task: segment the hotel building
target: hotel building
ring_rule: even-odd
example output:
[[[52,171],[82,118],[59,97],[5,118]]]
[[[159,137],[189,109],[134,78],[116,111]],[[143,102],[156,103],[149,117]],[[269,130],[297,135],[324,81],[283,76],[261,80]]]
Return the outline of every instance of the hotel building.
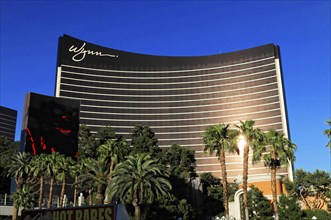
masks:
[[[221,177],[220,164],[217,157],[203,152],[202,134],[207,126],[222,123],[228,123],[232,126],[248,119],[253,119],[258,127],[265,131],[271,128],[289,135],[283,86],[279,47],[273,44],[269,44],[248,49],[228,53],[205,56],[178,57],[172,56],[159,56],[140,54],[122,51],[104,47],[64,35],[59,40],[57,72],[55,96],[81,100],[80,123],[85,124],[94,132],[105,126],[112,126],[116,132],[128,137],[133,127],[138,123],[150,126],[155,133],[159,141],[159,147],[168,147],[176,143],[194,150],[197,162],[196,170],[198,174],[205,172],[211,172],[216,176]],[[242,157],[228,154],[226,158],[227,171],[229,182],[239,179],[242,174]],[[262,180],[271,171],[261,163],[249,164],[249,181]],[[278,174],[292,178],[292,167],[283,167],[278,170]]]
[[[17,111],[12,109],[7,108],[2,106],[0,106],[0,135],[8,138],[9,140],[14,141],[15,139],[16,124],[17,118]]]

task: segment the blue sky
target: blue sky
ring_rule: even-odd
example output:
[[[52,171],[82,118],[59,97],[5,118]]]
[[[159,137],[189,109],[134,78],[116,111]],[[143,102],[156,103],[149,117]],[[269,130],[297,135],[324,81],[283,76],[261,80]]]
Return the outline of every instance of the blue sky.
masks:
[[[330,1],[178,1],[32,1],[0,0],[0,105],[18,110],[18,118],[16,139],[19,139],[24,101],[24,95],[29,92],[33,92],[49,95],[54,95],[58,37],[65,34],[106,47],[144,54],[183,56],[199,56],[230,52],[274,42],[280,46],[290,132],[292,141],[297,144],[295,168],[302,168],[309,171],[320,169],[331,172],[331,153],[325,146],[328,140],[323,134],[323,130],[327,128],[326,120],[331,118],[330,40]]]

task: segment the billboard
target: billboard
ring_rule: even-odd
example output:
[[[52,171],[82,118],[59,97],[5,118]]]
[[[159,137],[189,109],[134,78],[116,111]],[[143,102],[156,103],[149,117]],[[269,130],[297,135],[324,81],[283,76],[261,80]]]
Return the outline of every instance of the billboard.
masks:
[[[123,212],[119,211],[117,205],[102,205],[98,206],[77,207],[65,208],[44,209],[26,210],[22,211],[21,220],[29,220],[33,219],[36,220],[40,219],[47,220],[112,220],[121,219],[126,220],[124,219],[130,220],[127,216],[126,210]],[[125,207],[121,206],[120,208],[125,209]]]
[[[62,98],[58,98],[32,93],[28,93],[25,97],[25,102],[21,140],[21,150],[32,153],[34,156],[42,153],[49,154],[55,151],[75,159],[77,157],[79,125],[79,119],[80,101]]]

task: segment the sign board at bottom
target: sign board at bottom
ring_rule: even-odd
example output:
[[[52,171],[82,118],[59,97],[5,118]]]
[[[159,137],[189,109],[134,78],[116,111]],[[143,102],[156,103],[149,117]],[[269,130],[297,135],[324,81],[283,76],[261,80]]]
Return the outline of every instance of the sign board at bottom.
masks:
[[[21,218],[23,220],[125,220],[130,218],[127,213],[124,205],[118,204],[112,205],[89,206],[79,207],[63,208],[45,209],[23,210]]]

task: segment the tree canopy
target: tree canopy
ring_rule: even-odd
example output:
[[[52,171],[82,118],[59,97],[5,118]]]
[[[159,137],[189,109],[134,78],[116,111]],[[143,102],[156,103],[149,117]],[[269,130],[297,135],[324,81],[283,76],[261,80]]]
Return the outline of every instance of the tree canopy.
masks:
[[[196,161],[194,157],[194,151],[188,149],[176,144],[174,144],[169,148],[164,150],[164,151],[161,155],[162,164],[165,164],[168,171],[171,175],[177,176],[181,178],[192,178],[196,176],[195,169],[195,163]]]
[[[157,137],[156,139],[155,134],[149,126],[140,124],[136,124],[132,130],[131,137],[132,154],[143,153],[148,153],[157,154],[158,147],[157,143],[158,143]]]
[[[11,157],[17,153],[18,153],[18,142],[15,142],[10,140],[6,137],[0,135],[0,152],[2,157],[0,161],[0,170],[4,168],[5,168],[6,165],[10,163],[11,159]]]
[[[197,175],[195,171],[196,163],[193,151],[186,147],[175,144],[168,148],[159,148],[157,138],[149,126],[139,125],[135,126],[131,135],[131,147],[122,135],[117,135],[111,127],[101,128],[98,133],[92,134],[88,127],[82,125],[79,137],[79,156],[77,161],[65,163],[62,155],[53,154],[35,156],[31,162],[31,155],[23,153],[14,154],[6,166],[7,174],[16,178],[18,185],[16,196],[18,207],[29,207],[36,206],[36,193],[31,190],[31,185],[38,177],[40,181],[39,207],[41,205],[44,177],[52,193],[52,185],[57,180],[61,180],[64,186],[68,175],[75,177],[74,189],[89,195],[89,204],[121,201],[127,205],[127,209],[142,219],[208,219],[225,214],[224,200],[228,198],[233,202],[233,196],[238,189],[238,185],[229,182],[225,188],[222,182],[227,182],[225,176],[220,179],[215,177],[210,173],[201,174],[201,185],[197,186]],[[295,182],[285,182],[289,195],[280,197],[278,206],[280,219],[288,219],[284,216],[291,212],[290,219],[297,219],[315,216],[328,218],[328,214],[320,210],[330,204],[331,187],[330,174],[323,171],[307,172],[299,169],[295,173]],[[249,120],[241,123],[238,131],[230,129],[228,125],[216,126],[202,137],[206,144],[206,151],[215,152],[224,163],[226,158],[221,155],[226,152],[234,152],[238,151],[236,143],[239,133],[247,135],[251,141],[246,143],[246,148],[252,148],[255,159],[264,159],[265,165],[276,168],[284,162],[288,162],[288,155],[293,155],[282,148],[288,147],[288,142],[277,143],[277,137],[284,137],[276,131],[269,137],[263,136],[264,145],[261,149],[261,131],[253,127],[254,121]],[[257,188],[251,187],[248,198],[248,207],[250,219],[272,219],[273,212],[270,203]],[[8,149],[9,142],[4,139],[0,139],[0,149]],[[303,212],[299,210],[297,200],[310,210]],[[29,182],[25,181],[28,177],[36,179]],[[49,206],[52,201],[52,194],[50,193]],[[63,198],[63,187],[59,198]],[[202,198],[203,202],[199,202],[197,198]],[[203,187],[201,191],[195,187]],[[277,153],[272,155],[272,151]],[[276,145],[275,149],[271,148]],[[26,198],[30,196],[30,200]]]
[[[330,129],[331,125],[331,119],[330,119],[326,121],[328,122],[327,123],[329,128],[324,130],[324,132],[323,132],[327,137],[329,140],[326,146],[330,148],[331,151],[331,127]]]
[[[150,203],[158,200],[165,196],[169,195],[171,188],[172,188],[170,182],[166,179],[169,175],[164,171],[164,167],[157,161],[159,160],[152,159],[150,155],[145,153],[146,154],[136,154],[128,156],[125,161],[117,165],[114,171],[113,177],[110,183],[110,186],[112,189],[110,196],[111,198],[118,199],[123,202],[127,201],[131,202],[135,209],[135,219],[138,220],[140,219],[141,213],[140,208],[142,204],[146,203]]]
[[[18,153],[18,142],[15,142],[10,140],[6,137],[0,135],[0,153],[1,157],[0,164],[0,194],[10,193],[10,178],[6,177],[5,176],[5,169],[6,165],[10,163],[11,161],[12,156]]]
[[[249,215],[251,220],[263,219],[264,220],[273,220],[273,210],[270,202],[269,201],[258,188],[252,185],[251,184],[249,192],[248,193],[248,205]]]
[[[322,209],[326,207],[326,206],[330,207],[331,187],[331,178],[330,173],[324,171],[318,170],[314,172],[305,171],[301,169],[297,169],[294,173],[294,182],[286,181],[285,184],[286,189],[293,195],[296,195],[299,200],[305,208],[310,209]]]
[[[296,197],[291,196],[287,196],[283,194],[279,197],[278,209],[279,213],[279,219],[284,220],[301,220],[303,216],[303,212],[300,207],[297,201]]]

